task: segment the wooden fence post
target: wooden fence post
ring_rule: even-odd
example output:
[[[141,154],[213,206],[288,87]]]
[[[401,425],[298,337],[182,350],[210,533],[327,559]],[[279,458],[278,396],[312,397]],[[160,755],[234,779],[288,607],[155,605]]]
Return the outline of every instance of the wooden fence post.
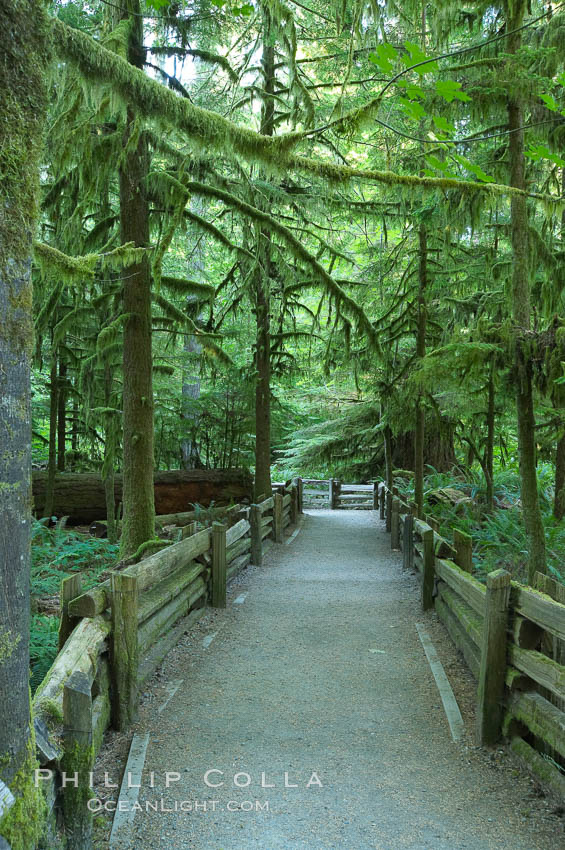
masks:
[[[391,532],[392,510],[392,504],[393,496],[391,491],[387,489],[386,496],[386,530],[389,534]]]
[[[290,520],[292,525],[296,525],[298,518],[298,491],[296,485],[292,485],[290,489],[291,500],[290,505]]]
[[[400,507],[398,498],[393,498],[391,506],[391,549],[396,550],[400,548],[400,524],[399,509]]]
[[[503,701],[506,667],[508,610],[510,597],[511,575],[505,570],[499,569],[488,574],[487,579],[486,602],[482,639],[481,661],[479,676],[477,706],[477,744],[490,746],[496,743],[500,736],[503,711]]]
[[[423,554],[422,598],[422,609],[426,611],[434,606],[433,598],[435,571],[434,534],[432,528],[422,532]]]
[[[273,527],[274,539],[276,543],[282,543],[283,541],[282,516],[283,518],[283,495],[280,493],[276,493],[274,497],[273,522]]]
[[[137,577],[114,571],[110,576],[111,588],[112,631],[112,655],[113,701],[112,710],[114,727],[121,731],[129,727],[137,715],[138,641],[138,588]]]
[[[376,510],[375,511],[379,509],[379,487],[378,482],[374,482],[373,487],[373,510]]]
[[[385,486],[383,482],[380,488],[380,497],[379,501],[380,505],[380,519],[383,520],[385,519],[385,505],[386,501],[385,490]]]
[[[211,601],[212,607],[221,608],[226,608],[226,525],[215,521],[212,526],[212,597]]]
[[[79,619],[69,615],[68,607],[71,600],[81,595],[82,591],[82,578],[81,574],[75,574],[61,580],[60,593],[60,599],[61,615],[58,636],[58,651],[60,651],[77,623]]]
[[[413,567],[414,550],[413,531],[413,515],[409,513],[404,516],[403,539],[403,567],[406,569]]]
[[[249,511],[249,520],[251,528],[251,562],[253,565],[262,566],[262,530],[261,526],[262,514],[259,505],[251,504]]]
[[[189,523],[181,529],[181,538],[184,539],[191,536],[196,533],[197,523],[194,521]]]
[[[337,479],[332,478],[330,481],[330,508],[333,510],[338,508],[339,500],[339,495],[341,486],[341,482]]]
[[[457,529],[454,529],[454,545],[456,552],[455,561],[459,567],[469,573],[472,573],[472,537],[469,535]]]
[[[66,845],[67,850],[89,850],[92,846],[92,830],[93,816],[87,804],[91,796],[89,774],[93,767],[92,742],[92,705],[91,686],[88,676],[83,672],[76,671],[71,674],[64,687],[63,699],[64,747],[62,766],[67,778],[62,790]]]
[[[298,505],[298,512],[303,515],[303,481],[300,476],[297,480]]]

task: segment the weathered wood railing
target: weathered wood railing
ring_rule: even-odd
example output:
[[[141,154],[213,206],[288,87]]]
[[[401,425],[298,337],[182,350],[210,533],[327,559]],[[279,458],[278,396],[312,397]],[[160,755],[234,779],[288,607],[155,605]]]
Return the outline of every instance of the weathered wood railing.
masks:
[[[327,480],[307,479],[302,479],[304,487],[304,500],[306,505],[310,507],[321,507],[335,509],[375,509],[378,497],[378,484],[353,484],[345,483],[338,479],[332,478]]]
[[[225,608],[227,583],[250,563],[261,565],[264,553],[274,542],[283,543],[285,530],[296,523],[302,510],[302,481],[295,479],[286,485],[278,485],[271,496],[247,507],[236,506],[224,511],[223,521],[199,529],[194,521],[182,529],[183,539],[132,565],[111,574],[110,578],[84,593],[75,575],[64,580],[61,591],[62,613],[60,633],[61,648],[52,666],[36,692],[33,702],[38,758],[41,768],[51,770],[50,799],[55,802],[58,771],[83,770],[91,767],[100,749],[107,728],[126,729],[136,717],[139,691],[183,633],[199,619],[207,605]],[[66,829],[76,833],[75,846],[88,847],[86,836],[90,835],[89,812],[72,810],[72,794],[65,794],[62,802]]]
[[[415,506],[403,500],[394,486],[391,491],[381,483],[378,499],[381,513],[391,534],[391,548],[402,550],[404,567],[414,569],[420,578],[422,609],[434,608],[477,681],[477,739],[480,744],[494,744],[502,734],[509,740],[511,747],[544,784],[565,799],[565,588],[546,576],[537,575],[537,588],[526,587],[512,580],[507,570],[497,570],[488,574],[486,585],[472,576],[472,539],[466,534],[454,529],[452,544],[439,535],[436,522],[428,516],[425,522],[415,517]]]

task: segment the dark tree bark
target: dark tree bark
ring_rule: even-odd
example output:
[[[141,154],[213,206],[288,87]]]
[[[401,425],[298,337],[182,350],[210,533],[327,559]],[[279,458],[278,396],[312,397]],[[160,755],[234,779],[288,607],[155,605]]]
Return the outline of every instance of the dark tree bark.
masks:
[[[426,418],[424,432],[424,454],[427,463],[439,472],[447,472],[455,465],[457,460],[454,447],[454,426],[447,420],[438,420],[435,414],[428,412]],[[413,429],[393,435],[392,441],[392,468],[413,469],[415,454],[415,434]]]
[[[533,390],[531,346],[531,318],[528,244],[529,238],[527,201],[524,196],[513,195],[511,201],[511,224],[513,261],[512,274],[512,309],[514,325],[514,373],[517,413],[519,460],[522,510],[528,545],[528,580],[532,584],[536,570],[546,573],[545,533],[538,498],[536,464],[535,424]],[[516,94],[508,99],[510,186],[526,190],[524,143],[524,120],[522,99]],[[516,31],[522,24],[527,4],[521,0],[517,3],[508,3],[507,26],[510,31]],[[509,53],[516,53],[521,47],[521,32],[516,32],[508,38]]]
[[[10,812],[0,820],[0,834],[10,841],[16,834],[21,846],[33,847],[37,836],[37,823],[31,823],[37,814],[39,793],[33,790],[32,774],[34,754],[31,750],[29,688],[30,544],[31,419],[30,414],[30,360],[33,348],[31,265],[32,244],[37,218],[37,200],[39,181],[39,163],[46,106],[45,70],[48,63],[48,21],[42,5],[36,4],[30,15],[30,4],[21,0],[0,0],[0,19],[2,23],[2,50],[0,54],[0,114],[3,118],[0,152],[0,370],[0,511],[4,530],[0,537],[0,779],[22,796],[26,820],[20,824],[10,823]],[[20,770],[17,788],[13,783]]]
[[[123,271],[123,310],[127,317],[124,324],[123,351],[123,521],[120,550],[123,558],[135,553],[141,544],[154,537],[154,508],[153,475],[154,458],[152,365],[151,280],[149,261],[146,257]],[[139,247],[149,246],[149,211],[146,182],[148,171],[148,149],[146,136],[142,131],[134,147],[130,141],[136,130],[136,117],[132,108],[127,109],[127,125],[124,138],[124,155],[119,174],[120,194],[120,218],[122,243],[132,242]],[[132,65],[142,69],[144,58],[142,21],[139,2],[130,0],[124,8],[123,18],[133,16],[128,58]]]

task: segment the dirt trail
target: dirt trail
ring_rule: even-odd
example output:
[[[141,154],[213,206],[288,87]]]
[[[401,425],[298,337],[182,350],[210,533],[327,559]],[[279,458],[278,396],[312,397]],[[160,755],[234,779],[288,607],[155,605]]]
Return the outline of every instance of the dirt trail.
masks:
[[[472,720],[466,710],[466,685],[457,658],[433,615],[421,615],[416,578],[402,572],[400,555],[390,552],[390,539],[373,511],[314,511],[304,517],[304,526],[292,544],[273,547],[261,569],[249,568],[230,590],[227,611],[208,613],[188,641],[173,652],[145,695],[137,731],[151,733],[139,801],[144,810],[136,813],[131,844],[137,850],[185,850],[284,850],[405,850],[554,850],[563,840],[563,821],[549,813],[550,805],[533,797],[534,787],[507,756],[478,753],[472,745]],[[438,692],[415,628],[416,621],[426,624],[450,675],[462,678],[455,686],[467,727],[465,741],[453,744]],[[183,679],[182,684],[159,715],[170,681]],[[146,802],[166,809],[187,808],[197,800],[199,811],[145,811]],[[177,772],[181,778],[165,788],[165,771]],[[154,772],[154,788],[149,787],[150,771]]]

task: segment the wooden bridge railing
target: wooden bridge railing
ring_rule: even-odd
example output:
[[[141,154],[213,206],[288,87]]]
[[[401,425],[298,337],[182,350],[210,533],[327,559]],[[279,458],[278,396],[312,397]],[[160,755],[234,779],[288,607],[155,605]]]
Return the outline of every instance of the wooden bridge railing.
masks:
[[[323,507],[333,509],[375,509],[378,496],[378,483],[372,484],[355,484],[345,483],[338,479],[333,478],[329,479],[302,479],[304,490],[304,504],[309,507]]]
[[[41,768],[52,771],[48,797],[54,806],[59,772],[91,770],[108,726],[126,730],[136,717],[139,691],[183,633],[201,617],[207,605],[225,608],[227,584],[250,563],[262,565],[263,555],[272,544],[284,542],[285,532],[295,525],[302,510],[302,481],[296,480],[275,487],[272,495],[256,504],[227,508],[222,521],[200,529],[195,521],[182,529],[183,539],[126,568],[112,573],[110,579],[83,593],[75,575],[63,580],[61,591],[62,610],[60,651],[34,697],[33,706],[38,758]],[[65,793],[63,803],[65,827],[72,845],[88,850],[91,832],[91,816],[82,799],[73,807],[74,795]]]
[[[420,578],[422,609],[434,608],[477,681],[476,729],[478,744],[492,745],[503,735],[509,740],[511,747],[535,775],[559,797],[565,799],[565,588],[546,576],[537,575],[536,588],[526,587],[512,580],[507,570],[496,570],[487,575],[486,586],[472,575],[472,538],[454,528],[452,544],[440,536],[433,518],[417,519],[414,505],[403,500],[394,486],[391,491],[382,483],[379,489],[379,507],[391,536],[391,548],[402,550],[404,567],[414,569]]]

